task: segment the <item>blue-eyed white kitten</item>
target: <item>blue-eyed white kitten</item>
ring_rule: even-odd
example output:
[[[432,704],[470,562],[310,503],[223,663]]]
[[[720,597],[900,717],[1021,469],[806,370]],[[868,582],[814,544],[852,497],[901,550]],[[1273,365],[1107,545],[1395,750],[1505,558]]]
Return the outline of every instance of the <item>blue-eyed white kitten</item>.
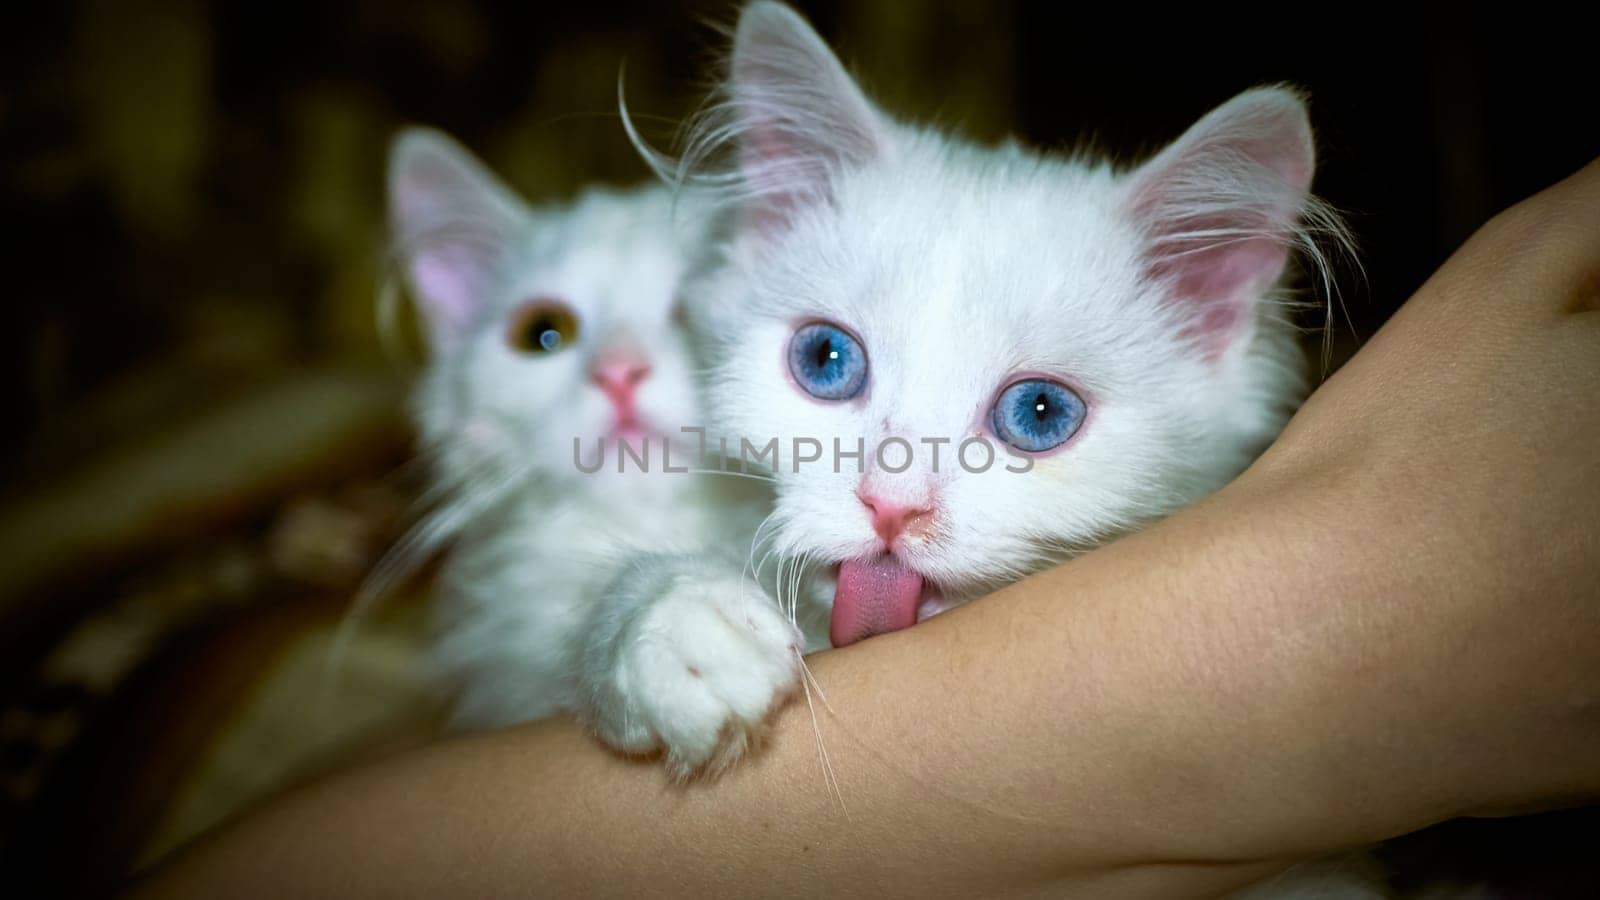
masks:
[[[845,644],[915,623],[1171,512],[1230,481],[1277,434],[1305,392],[1301,353],[1284,315],[1284,268],[1297,249],[1319,275],[1326,263],[1317,240],[1346,241],[1338,219],[1309,193],[1315,152],[1303,100],[1287,88],[1249,90],[1208,114],[1154,158],[1132,169],[1089,158],[1044,155],[1013,145],[984,149],[943,133],[895,121],[874,107],[806,22],[780,3],[756,2],[740,17],[722,97],[690,141],[686,169],[727,147],[734,165],[706,182],[722,189],[731,223],[718,248],[719,264],[687,290],[692,317],[707,346],[707,419],[712,431],[761,443],[776,436],[787,454],[772,468],[778,497],[762,538],[811,575],[780,598],[802,623],[825,622],[827,641],[812,629],[812,646]],[[1302,868],[1250,896],[1376,898],[1383,891],[1361,866],[1329,864]],[[822,460],[805,463],[793,438],[816,439],[826,448]],[[725,589],[745,596],[757,589],[728,568]],[[738,737],[737,724],[707,720],[700,730]],[[864,458],[836,456],[833,443]],[[971,467],[956,458],[968,443]]]
[[[1226,483],[1275,436],[1305,391],[1301,354],[1284,315],[1284,268],[1295,249],[1320,269],[1316,238],[1343,236],[1336,218],[1309,193],[1315,155],[1304,102],[1287,88],[1250,90],[1212,111],[1153,159],[1129,169],[1096,159],[1042,154],[1011,144],[986,149],[939,131],[897,122],[873,106],[810,26],[784,5],[758,1],[740,16],[721,99],[691,138],[684,169],[656,160],[666,174],[678,174],[729,149],[730,168],[701,180],[721,193],[730,222],[716,249],[718,264],[686,290],[693,322],[706,341],[708,426],[759,447],[775,436],[784,454],[775,469],[777,500],[763,541],[811,575],[780,599],[811,630],[811,646],[840,645],[906,626],[1154,520]],[[739,724],[710,717],[692,731],[741,742]],[[807,463],[790,454],[796,437],[820,441],[823,459]],[[747,596],[757,588],[729,567],[721,589]],[[835,460],[834,442],[865,455]]]
[[[432,355],[415,394],[415,415],[432,464],[439,509],[422,524],[423,545],[455,539],[440,582],[439,635],[432,654],[435,671],[455,690],[454,723],[475,728],[536,719],[564,710],[577,714],[612,745],[643,752],[664,744],[683,773],[709,759],[718,741],[674,730],[678,721],[733,720],[754,726],[795,682],[798,636],[774,606],[753,604],[723,586],[720,563],[701,579],[692,567],[666,566],[642,582],[647,591],[606,591],[619,566],[658,553],[713,559],[719,536],[750,532],[744,517],[763,510],[739,481],[662,473],[662,442],[698,420],[685,337],[675,314],[685,266],[703,238],[688,197],[675,198],[664,188],[590,189],[570,204],[530,209],[455,141],[436,131],[410,128],[393,144],[388,181],[392,238],[403,275],[423,314]],[[618,438],[649,451],[648,475],[630,458],[619,475]],[[670,465],[686,467],[691,455],[680,443]],[[674,592],[679,581],[691,581],[696,590]]]

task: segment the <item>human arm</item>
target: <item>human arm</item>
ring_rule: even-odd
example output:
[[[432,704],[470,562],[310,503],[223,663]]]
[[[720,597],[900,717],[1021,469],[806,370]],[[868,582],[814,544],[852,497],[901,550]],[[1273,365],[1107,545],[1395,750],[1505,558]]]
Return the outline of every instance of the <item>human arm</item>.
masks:
[[[447,744],[306,788],[199,847],[144,885],[153,895],[588,894],[920,895],[1209,896],[1271,870],[1272,862],[1380,839],[1456,815],[1555,805],[1600,795],[1600,421],[1600,165],[1593,166],[1489,224],[1311,401],[1262,460],[1230,487],[1165,522],[922,625],[810,660],[832,713],[812,697],[843,807],[825,785],[806,705],[792,705],[777,717],[770,746],[714,785],[671,786],[659,770],[608,754],[561,721]]]

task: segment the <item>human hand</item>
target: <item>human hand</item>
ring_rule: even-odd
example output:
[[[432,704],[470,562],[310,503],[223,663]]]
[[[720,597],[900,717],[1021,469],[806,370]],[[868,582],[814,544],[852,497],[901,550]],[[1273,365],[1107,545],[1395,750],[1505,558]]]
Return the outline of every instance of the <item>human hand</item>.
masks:
[[[1580,802],[1600,793],[1600,161],[1498,216],[1470,239],[1354,358],[1310,399],[1279,441],[1231,490],[1294,505],[1319,527],[1320,545],[1310,549],[1329,573],[1340,572],[1342,601],[1308,597],[1299,614],[1347,650],[1324,660],[1324,705],[1302,723],[1323,748],[1328,791],[1345,805],[1384,808],[1383,791],[1411,792],[1425,818],[1515,811]],[[1280,548],[1291,556],[1308,552],[1303,542]]]

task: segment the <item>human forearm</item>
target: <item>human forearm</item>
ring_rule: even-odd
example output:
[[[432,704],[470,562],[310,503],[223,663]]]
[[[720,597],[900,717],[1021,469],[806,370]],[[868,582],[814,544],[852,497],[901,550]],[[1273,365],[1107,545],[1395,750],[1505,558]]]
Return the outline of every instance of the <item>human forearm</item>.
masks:
[[[1251,730],[1272,727],[1275,714],[1242,693],[1253,656],[1235,658],[1227,648],[1242,590],[1273,596],[1261,569],[1272,562],[1246,512],[1223,498],[1187,516],[911,630],[811,660],[832,712],[814,695],[818,724],[840,792],[833,796],[820,766],[808,706],[793,704],[778,718],[769,747],[714,785],[669,786],[657,769],[614,758],[565,723],[540,726],[448,745],[313,787],[200,850],[157,885],[216,893],[219,879],[278,895],[293,885],[315,890],[384,893],[402,886],[474,893],[513,885],[632,894],[671,887],[685,895],[738,883],[765,893],[1018,894],[1048,886],[1089,896],[1152,895],[1164,881],[1198,896],[1259,871],[1203,865],[1250,855],[1246,812],[1297,793],[1278,757],[1295,751]],[[1235,766],[1253,755],[1263,775],[1239,786]]]
[[[777,720],[769,747],[714,785],[670,786],[657,767],[617,759],[567,723],[552,723],[443,746],[317,785],[201,849],[151,887],[194,895],[285,894],[496,893],[518,888],[552,893],[701,895],[713,888],[776,895],[1019,896],[1047,889],[1059,896],[1205,896],[1261,873],[1265,867],[1224,863],[1317,853],[1394,834],[1471,808],[1463,781],[1482,760],[1460,753],[1462,720],[1416,683],[1405,623],[1382,620],[1383,594],[1405,587],[1400,570],[1353,581],[1336,573],[1373,564],[1359,529],[1330,528],[1317,483],[1280,490],[1269,472],[1146,532],[914,629],[811,660],[829,703],[813,698],[839,798],[827,787],[806,705],[792,705]],[[1398,717],[1442,715],[1437,743],[1420,742]],[[1396,690],[1418,694],[1421,704],[1384,699]],[[1390,740],[1406,740],[1410,752],[1394,753]]]
[[[627,764],[560,722],[444,746],[313,787],[203,846],[147,886],[154,892],[192,896],[534,893],[896,895],[1206,896],[1267,868],[1226,861],[1290,857],[1384,837],[1452,815],[1572,800],[1600,791],[1600,618],[1595,576],[1600,432],[1600,291],[1600,166],[1593,166],[1489,227],[1308,404],[1267,456],[1229,489],[1160,525],[925,624],[812,660],[833,712],[817,713],[844,807],[826,789],[806,707],[792,704],[778,719],[769,748],[713,786],[670,787],[657,767]]]

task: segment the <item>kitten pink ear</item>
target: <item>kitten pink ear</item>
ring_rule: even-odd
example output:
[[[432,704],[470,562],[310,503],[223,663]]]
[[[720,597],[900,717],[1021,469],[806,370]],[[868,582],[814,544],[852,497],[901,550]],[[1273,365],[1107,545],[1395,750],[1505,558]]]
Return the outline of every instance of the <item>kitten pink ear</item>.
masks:
[[[526,223],[528,214],[522,203],[466,149],[441,132],[414,126],[401,132],[391,147],[388,175],[390,235],[411,291],[423,310],[431,338],[437,344],[460,338],[477,322],[489,301],[489,294],[509,243]]]
[[[1146,236],[1144,255],[1148,276],[1163,285],[1172,300],[1192,311],[1190,333],[1215,357],[1249,332],[1255,305],[1280,277],[1291,249],[1302,240],[1301,219],[1312,200],[1308,192],[1314,168],[1314,147],[1304,101],[1294,91],[1280,87],[1248,90],[1211,112],[1133,175],[1128,212]]]
[[[883,152],[888,140],[880,118],[831,50],[800,16],[780,2],[755,2],[746,7],[739,20],[733,45],[729,85],[738,141],[740,174],[751,202],[751,220],[762,229],[780,226],[795,207],[827,198],[830,181],[841,168],[868,162]]]

